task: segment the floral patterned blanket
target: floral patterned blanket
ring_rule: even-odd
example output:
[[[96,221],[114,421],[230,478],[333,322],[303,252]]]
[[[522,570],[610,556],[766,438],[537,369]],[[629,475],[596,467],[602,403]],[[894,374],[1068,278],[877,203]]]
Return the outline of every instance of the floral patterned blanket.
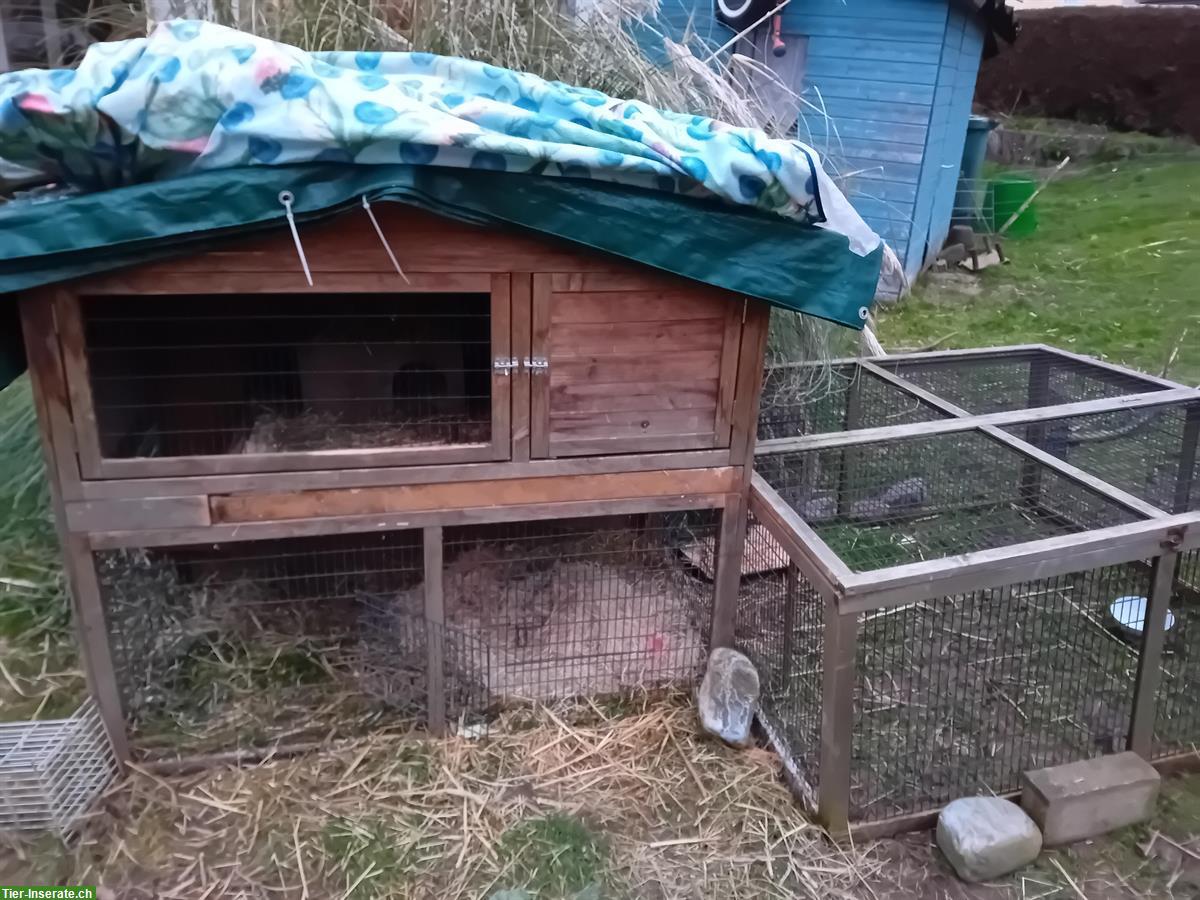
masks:
[[[56,183],[91,192],[212,169],[328,161],[361,164],[407,163],[602,180],[673,193],[715,197],[844,234],[859,256],[872,252],[880,241],[848,204],[808,146],[702,117],[658,110],[647,105],[473,61],[421,53],[338,52],[312,53],[209,23],[178,21],[162,24],[149,38],[93,45],[75,70],[29,70],[0,75],[0,187]]]

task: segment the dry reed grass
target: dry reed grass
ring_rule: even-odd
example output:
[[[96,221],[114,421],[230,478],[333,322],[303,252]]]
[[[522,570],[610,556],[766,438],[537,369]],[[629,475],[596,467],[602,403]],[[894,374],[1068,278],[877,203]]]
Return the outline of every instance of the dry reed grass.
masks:
[[[691,702],[678,696],[606,708],[593,703],[566,708],[509,712],[488,741],[371,737],[316,754],[171,778],[138,769],[106,795],[103,811],[88,822],[82,840],[56,870],[73,883],[103,884],[121,898],[490,897],[498,890],[532,888],[537,897],[596,895],[639,898],[782,897],[834,898],[867,896],[880,864],[870,854],[834,846],[802,814],[778,778],[778,760],[765,750],[735,751],[699,736]],[[24,877],[34,883],[40,858],[26,846]]]

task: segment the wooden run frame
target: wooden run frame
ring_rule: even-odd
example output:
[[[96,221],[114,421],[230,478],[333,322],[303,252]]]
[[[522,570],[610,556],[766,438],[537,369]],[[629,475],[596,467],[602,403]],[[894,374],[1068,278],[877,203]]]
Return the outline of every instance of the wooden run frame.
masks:
[[[1116,564],[1151,560],[1151,587],[1147,620],[1150,624],[1141,647],[1127,746],[1150,759],[1168,602],[1179,555],[1200,548],[1200,512],[1171,513],[1050,454],[1004,430],[1007,426],[1031,425],[1036,436],[1044,424],[1064,417],[1187,406],[1174,508],[1181,509],[1192,488],[1191,480],[1200,436],[1200,390],[1039,343],[1008,347],[899,354],[885,357],[834,360],[834,364],[851,370],[843,431],[758,441],[756,456],[878,445],[931,436],[975,432],[1023,456],[1023,481],[1032,482],[1046,469],[1138,516],[1135,523],[866,572],[853,572],[782,497],[758,474],[753,475],[748,508],[785,550],[791,564],[818,592],[824,603],[823,670],[821,696],[820,780],[815,790],[795,771],[790,779],[830,831],[870,838],[929,826],[937,811],[914,813],[862,824],[850,822],[850,765],[854,712],[855,656],[861,615],[968,591],[1046,578]],[[964,360],[1030,362],[1028,408],[985,414],[972,413],[911,382],[894,363],[921,363],[925,369]],[[857,429],[859,388],[864,378],[878,379],[941,416],[939,420]],[[1047,375],[1056,360],[1103,382],[1144,386],[1142,390],[1101,399],[1047,405]]]

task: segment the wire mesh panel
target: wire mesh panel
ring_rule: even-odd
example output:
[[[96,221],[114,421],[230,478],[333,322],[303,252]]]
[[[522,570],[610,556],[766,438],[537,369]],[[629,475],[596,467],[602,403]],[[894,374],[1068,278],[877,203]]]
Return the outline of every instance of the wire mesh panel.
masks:
[[[824,601],[808,580],[792,565],[786,553],[764,525],[752,520],[748,527],[735,623],[735,646],[754,663],[760,678],[759,718],[784,762],[792,786],[810,808],[814,810],[819,771],[823,658]]]
[[[974,415],[1114,397],[1162,389],[1162,385],[1130,373],[1120,372],[1039,349],[1030,349],[983,356],[949,356],[875,361],[880,365],[920,387]]]
[[[1156,718],[1153,750],[1158,757],[1180,752],[1200,750],[1200,667],[1200,549],[1181,555],[1176,573],[1163,644],[1163,652],[1156,708]]]
[[[758,440],[765,440],[939,420],[948,416],[927,403],[852,364],[836,366],[818,378],[813,372],[825,372],[810,366],[770,366],[765,373],[758,420]]]
[[[490,647],[489,684],[498,699],[544,701],[581,695],[614,694],[634,689],[692,681],[704,666],[712,604],[716,520],[706,514],[660,514],[461,527],[446,530],[444,586],[445,620],[464,633],[475,635]]]
[[[118,765],[98,710],[89,698],[69,719],[0,723],[0,831],[50,830],[66,836],[80,817],[117,775]]]
[[[1139,521],[1134,513],[1028,459],[1024,455],[977,431],[899,439],[850,447],[768,454],[756,458],[756,470],[853,570],[866,571]]]
[[[219,296],[137,297],[90,297],[81,305],[101,454],[110,458],[277,453],[295,451],[488,443],[491,439],[491,301],[488,294],[407,294],[399,301],[390,295]]]
[[[302,538],[97,553],[97,568],[121,694],[136,746],[143,753],[197,752],[351,736],[396,721],[423,717],[427,709],[428,644],[433,626],[425,623],[420,532]],[[446,646],[444,679],[447,716],[455,720],[480,714],[489,703],[487,649],[478,636],[447,631],[434,634]]]
[[[1177,513],[1200,509],[1200,454],[1196,451],[1200,432],[1200,399],[1167,404],[1046,420],[1007,428],[1009,432],[1067,462],[1168,512]]]
[[[1123,750],[1128,736],[1139,646],[1113,632],[1106,611],[1115,598],[1149,591],[1149,568],[1132,563],[875,611],[862,616],[858,647],[851,778],[852,819],[870,822],[896,814],[932,810],[960,796],[1017,790],[1022,771]]]

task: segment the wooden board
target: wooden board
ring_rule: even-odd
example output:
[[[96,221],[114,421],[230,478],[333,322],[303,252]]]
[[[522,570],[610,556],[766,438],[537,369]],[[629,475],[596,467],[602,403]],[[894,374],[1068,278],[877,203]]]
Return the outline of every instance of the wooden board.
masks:
[[[741,556],[740,574],[744,576],[765,574],[786,569],[789,560],[784,549],[762,524],[756,523],[748,526]],[[714,580],[716,567],[714,557],[717,542],[714,535],[683,547],[682,554],[706,579]]]
[[[547,359],[548,368],[533,376],[531,409],[534,455],[554,457],[603,453],[624,453],[728,446],[737,371],[743,300],[705,286],[690,286],[677,279],[648,273],[640,276],[605,276],[600,274],[534,275],[533,355]]]
[[[268,521],[458,509],[509,506],[585,500],[618,500],[704,493],[727,493],[734,485],[738,471],[732,467],[702,469],[510,479],[502,481],[398,486],[371,488],[214,496],[209,500],[213,524]]]

